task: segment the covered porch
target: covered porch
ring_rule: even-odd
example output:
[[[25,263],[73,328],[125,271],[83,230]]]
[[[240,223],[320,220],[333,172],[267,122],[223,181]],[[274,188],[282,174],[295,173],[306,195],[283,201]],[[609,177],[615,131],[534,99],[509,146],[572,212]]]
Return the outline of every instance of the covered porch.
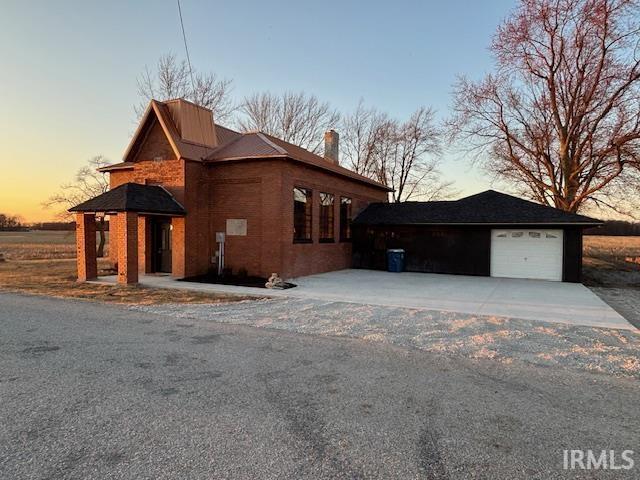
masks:
[[[109,215],[110,222],[114,222],[117,234],[110,237],[110,245],[117,253],[117,282],[121,284],[133,284],[138,282],[140,273],[168,273],[176,277],[184,276],[185,256],[186,252],[184,246],[185,208],[162,186],[126,183],[76,206],[68,211],[76,213],[76,225],[77,267],[78,281],[96,280],[98,272],[96,250],[96,214]]]

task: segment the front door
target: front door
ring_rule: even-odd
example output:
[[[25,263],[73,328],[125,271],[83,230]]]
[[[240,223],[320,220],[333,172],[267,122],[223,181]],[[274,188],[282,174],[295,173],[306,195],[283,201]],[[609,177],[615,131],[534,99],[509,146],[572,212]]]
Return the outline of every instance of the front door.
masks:
[[[160,272],[171,273],[172,269],[172,237],[171,220],[156,219],[152,219],[152,226],[153,271]]]

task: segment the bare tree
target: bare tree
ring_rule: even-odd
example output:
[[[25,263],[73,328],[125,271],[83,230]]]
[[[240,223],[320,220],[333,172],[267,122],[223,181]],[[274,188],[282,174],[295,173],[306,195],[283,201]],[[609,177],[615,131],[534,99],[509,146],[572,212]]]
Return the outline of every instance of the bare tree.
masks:
[[[238,122],[240,128],[245,131],[258,130],[277,137],[318,154],[322,149],[324,132],[336,126],[340,118],[339,113],[331,108],[329,104],[320,102],[314,95],[287,92],[279,96],[269,92],[247,96],[240,107],[241,116]]]
[[[109,181],[106,173],[98,172],[97,169],[110,164],[103,156],[99,155],[89,159],[88,164],[82,167],[77,171],[74,181],[70,183],[62,185],[59,192],[51,196],[43,205],[45,208],[56,207],[60,207],[61,211],[57,214],[59,218],[68,219],[70,216],[68,209],[109,190]],[[105,235],[105,215],[99,217],[97,226],[98,228],[100,241],[97,249],[97,257],[104,257]]]
[[[380,143],[386,136],[390,121],[387,115],[378,111],[374,108],[366,108],[361,99],[355,110],[343,118],[341,125],[341,155],[348,168],[362,175],[373,178],[378,179],[379,167],[378,163],[380,150]]]
[[[639,6],[637,0],[521,0],[517,9],[498,29],[491,47],[497,62],[497,71],[477,83],[462,77],[455,87],[454,102],[455,115],[450,125],[454,137],[469,143],[489,170],[535,200],[574,213],[590,203],[618,209],[620,196],[627,196],[640,184],[640,27]]]
[[[17,216],[0,213],[0,231],[12,231],[24,229],[26,228],[21,217]]]
[[[186,60],[178,61],[174,54],[165,54],[159,60],[154,72],[147,68],[138,79],[138,93],[142,99],[140,104],[135,107],[136,114],[141,117],[151,99],[164,100],[179,98],[184,98],[212,110],[215,121],[220,122],[230,121],[236,108],[231,98],[232,81],[227,79],[221,79],[211,72],[205,74],[193,71],[193,85]]]
[[[366,109],[361,101],[353,113],[345,117],[342,126],[344,133],[344,142],[343,157],[350,168],[357,172],[374,179],[394,189],[391,195],[392,201],[397,202],[418,198],[425,200],[448,197],[453,194],[452,182],[444,181],[439,170],[439,159],[433,156],[440,153],[441,131],[437,128],[433,110],[423,107],[418,108],[407,121],[401,122],[390,119],[387,115],[372,108]]]

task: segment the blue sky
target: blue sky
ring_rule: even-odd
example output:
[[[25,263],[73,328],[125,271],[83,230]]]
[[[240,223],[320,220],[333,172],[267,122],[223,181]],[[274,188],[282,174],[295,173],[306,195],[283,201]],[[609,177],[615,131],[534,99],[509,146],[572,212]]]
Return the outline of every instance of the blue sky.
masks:
[[[433,106],[444,118],[451,102],[451,86],[458,74],[480,77],[491,68],[492,61],[487,48],[498,24],[515,5],[515,0],[394,2],[314,2],[272,1],[201,2],[182,0],[183,14],[194,68],[234,79],[234,95],[237,99],[256,91],[303,91],[314,94],[343,112],[352,109],[360,99],[402,119],[420,105]],[[21,214],[28,220],[48,219],[53,212],[41,210],[40,203],[92,156],[100,153],[118,162],[135,127],[133,105],[138,101],[136,79],[146,66],[153,66],[160,55],[169,52],[184,55],[176,1],[97,2],[3,1],[0,20],[0,142],[3,146],[0,163],[5,174],[0,175],[0,210]],[[444,157],[442,169],[463,193],[472,193],[490,186],[486,177],[450,151]]]

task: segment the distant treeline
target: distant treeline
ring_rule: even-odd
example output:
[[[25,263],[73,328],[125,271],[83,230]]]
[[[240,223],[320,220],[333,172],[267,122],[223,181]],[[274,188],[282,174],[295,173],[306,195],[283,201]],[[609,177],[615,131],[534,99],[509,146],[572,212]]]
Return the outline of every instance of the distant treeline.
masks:
[[[76,227],[76,221],[71,221],[69,222],[46,222],[34,223],[30,224],[29,229],[34,230],[59,231],[75,231]],[[105,223],[105,230],[108,230],[109,226],[109,222],[108,219]]]
[[[22,231],[27,230],[27,227],[23,224],[18,216],[13,216],[0,213],[0,231]]]
[[[585,235],[596,235],[619,236],[640,236],[640,223],[624,221],[606,221],[602,227],[591,228],[584,231]]]
[[[33,223],[30,225],[30,229],[35,230],[64,231],[75,231],[76,225],[74,221],[69,222],[47,222]]]

